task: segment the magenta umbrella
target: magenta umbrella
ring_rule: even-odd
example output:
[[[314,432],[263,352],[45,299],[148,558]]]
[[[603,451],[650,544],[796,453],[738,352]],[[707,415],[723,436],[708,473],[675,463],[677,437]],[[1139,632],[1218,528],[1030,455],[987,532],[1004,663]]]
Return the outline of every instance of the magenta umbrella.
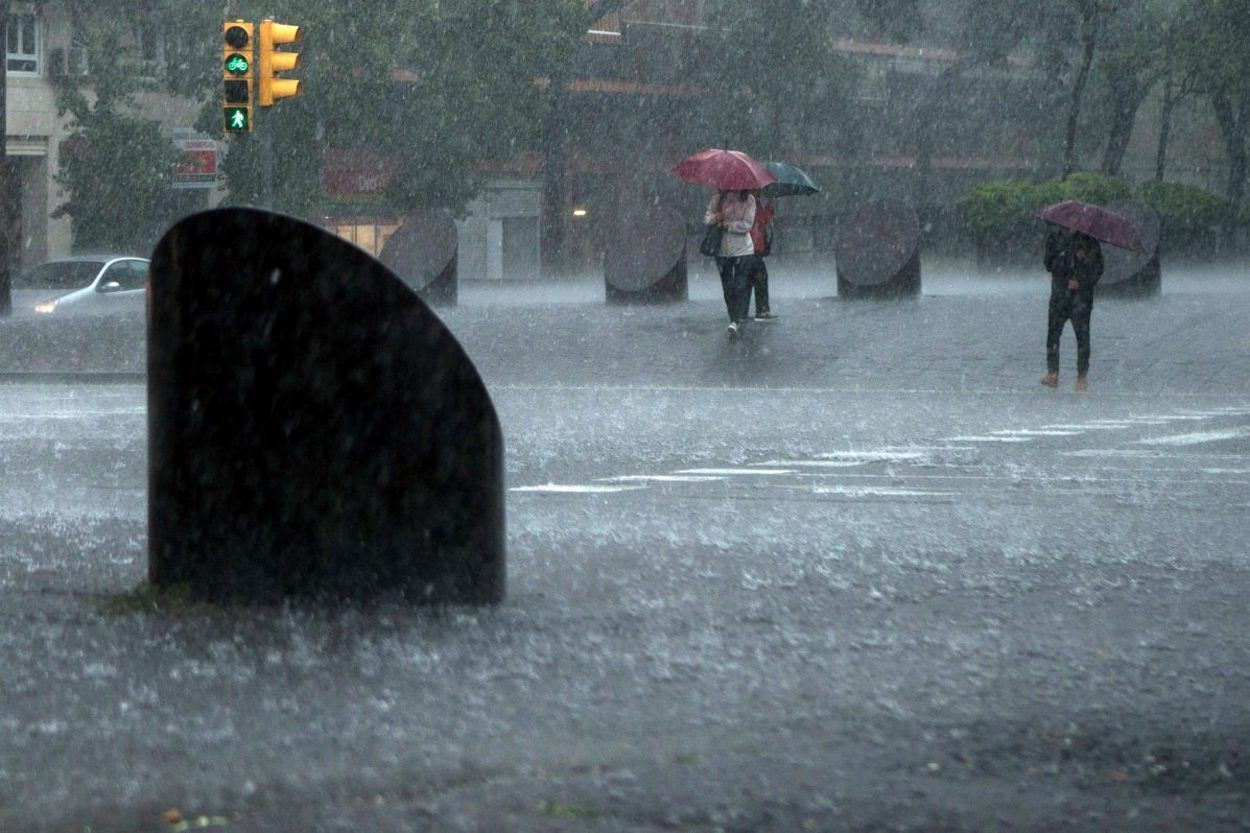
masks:
[[[774,175],[760,162],[741,151],[713,148],[695,153],[680,162],[671,169],[681,180],[724,190],[747,190],[761,188],[775,181]]]
[[[1048,206],[1038,213],[1041,219],[1059,226],[1086,234],[1100,241],[1119,247],[1139,252],[1145,251],[1138,234],[1132,223],[1124,216],[1102,207],[1073,200],[1068,200]]]

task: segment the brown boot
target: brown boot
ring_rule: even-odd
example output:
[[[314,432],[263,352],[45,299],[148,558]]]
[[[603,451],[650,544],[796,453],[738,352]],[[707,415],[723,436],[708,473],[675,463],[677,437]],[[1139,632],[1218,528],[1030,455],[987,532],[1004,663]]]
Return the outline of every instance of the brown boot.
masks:
[[[1056,388],[1058,384],[1059,376],[1058,372],[1048,372],[1041,378],[1041,384],[1052,388]]]
[[[1081,374],[1077,377],[1075,385],[1075,391],[1086,391],[1088,386],[1086,375]]]

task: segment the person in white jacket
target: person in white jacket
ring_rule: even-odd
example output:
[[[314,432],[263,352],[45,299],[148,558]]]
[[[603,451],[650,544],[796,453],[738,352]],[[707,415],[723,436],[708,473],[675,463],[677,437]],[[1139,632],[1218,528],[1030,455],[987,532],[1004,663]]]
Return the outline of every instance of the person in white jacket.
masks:
[[[710,199],[705,216],[705,224],[718,223],[724,228],[719,255],[715,258],[721,278],[724,296],[730,321],[728,332],[731,338],[738,336],[748,315],[750,302],[750,268],[755,249],[750,233],[755,220],[756,200],[748,190],[730,191],[721,189]]]

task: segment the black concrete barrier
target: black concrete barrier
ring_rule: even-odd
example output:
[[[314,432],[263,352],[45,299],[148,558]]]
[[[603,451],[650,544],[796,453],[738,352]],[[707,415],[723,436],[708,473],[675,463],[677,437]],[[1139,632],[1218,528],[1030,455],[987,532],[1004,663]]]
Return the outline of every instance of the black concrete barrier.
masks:
[[[285,600],[492,603],[502,600],[505,580],[504,453],[499,422],[484,384],[462,348],[422,300],[377,260],[327,232],[294,219],[252,209],[224,209],[197,214],[176,224],[157,245],[152,262],[148,353],[150,582],[161,587],[186,583],[194,597],[217,602],[277,603]]]
[[[1099,296],[1138,297],[1151,297],[1159,295],[1161,288],[1161,271],[1159,255],[1160,233],[1160,221],[1156,212],[1146,204],[1135,201],[1120,201],[1109,204],[1107,208],[1127,218],[1136,229],[1145,251],[1137,252],[1103,243],[1100,247],[1104,258],[1104,272],[1096,290]]]
[[[655,207],[625,215],[615,224],[607,245],[604,263],[606,300],[610,303],[654,303],[686,301],[688,297],[687,242],[685,223],[677,212],[666,208]]]
[[[919,295],[921,290],[920,245],[920,227],[916,212],[908,204],[892,201],[872,201],[865,204],[847,221],[840,224],[835,242],[838,296],[846,298],[887,298]]]
[[[455,305],[458,300],[458,231],[450,213],[444,210],[432,210],[410,215],[388,239],[379,255],[381,262],[397,275],[427,302],[436,305]]]

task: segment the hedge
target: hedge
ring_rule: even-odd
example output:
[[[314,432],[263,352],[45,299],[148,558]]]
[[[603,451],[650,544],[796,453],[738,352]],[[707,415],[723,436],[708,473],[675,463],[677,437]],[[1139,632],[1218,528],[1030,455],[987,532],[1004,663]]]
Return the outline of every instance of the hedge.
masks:
[[[1047,205],[1066,200],[1103,204],[1133,196],[1133,186],[1123,179],[1095,173],[1073,173],[1063,180],[1030,181],[1026,180],[998,180],[985,182],[971,188],[957,199],[956,208],[962,224],[978,238],[1014,234],[1037,222],[1036,213]]]

